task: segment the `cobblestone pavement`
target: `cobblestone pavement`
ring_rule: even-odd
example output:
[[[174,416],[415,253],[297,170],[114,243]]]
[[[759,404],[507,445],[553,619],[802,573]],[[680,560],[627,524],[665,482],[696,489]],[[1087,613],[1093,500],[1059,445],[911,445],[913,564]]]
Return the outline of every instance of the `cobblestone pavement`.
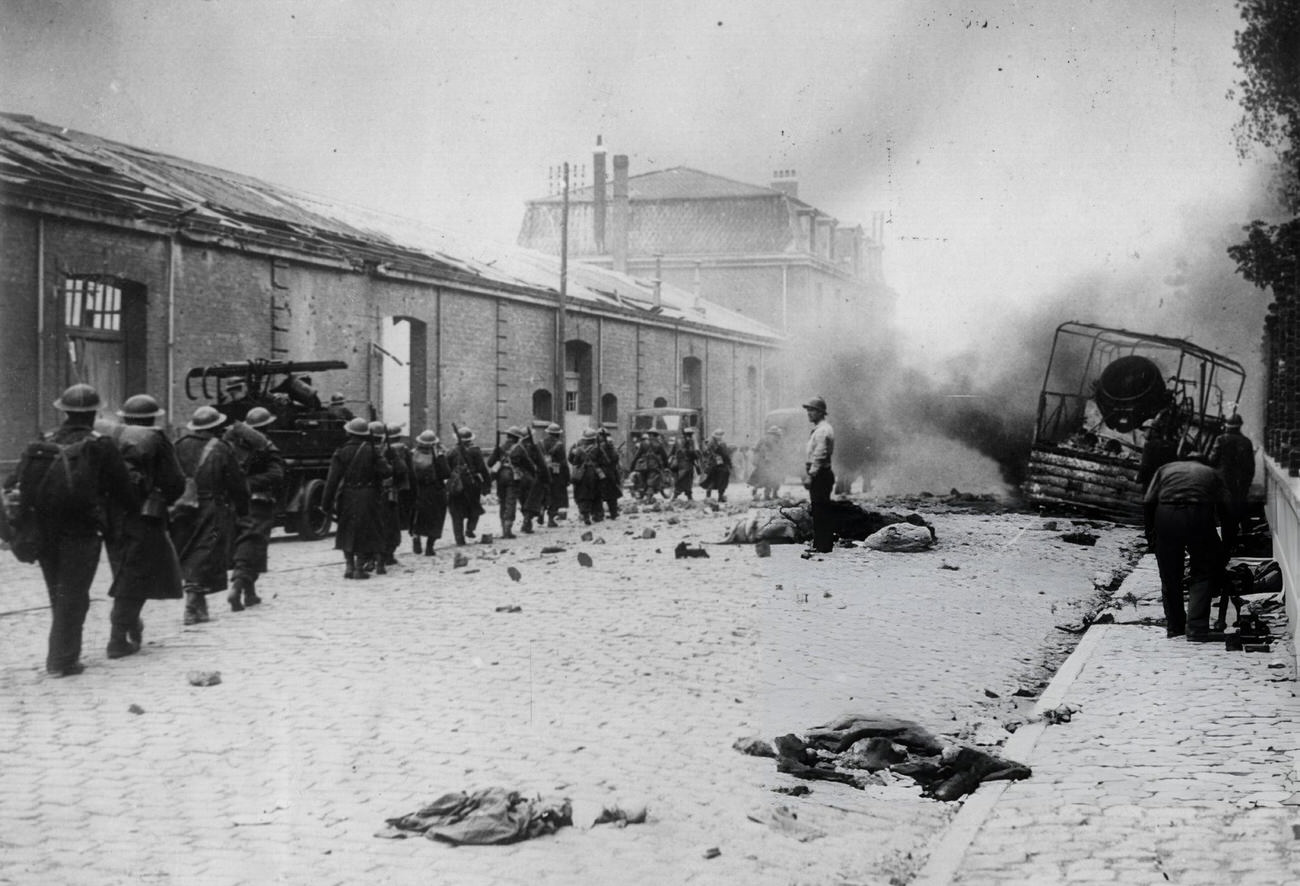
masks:
[[[467,546],[468,566],[454,570],[450,546],[431,559],[404,553],[393,576],[346,583],[331,542],[275,541],[261,607],[234,615],[213,597],[213,622],[182,629],[180,601],[147,604],[144,651],[116,662],[105,660],[107,568],[100,568],[87,625],[83,676],[54,680],[42,670],[48,615],[38,571],[0,557],[0,882],[97,884],[610,883],[906,883],[959,805],[925,800],[909,785],[868,788],[816,783],[807,797],[782,796],[772,788],[797,784],[767,760],[734,752],[736,738],[799,732],[849,710],[907,717],[945,734],[990,713],[1019,682],[1037,679],[1036,662],[1059,634],[1053,625],[1078,618],[1098,573],[1123,566],[1130,530],[1103,531],[1095,548],[1069,544],[1034,516],[933,513],[939,547],[921,555],[851,550],[803,561],[796,546],[778,546],[763,560],[748,546],[711,546],[709,559],[673,559],[676,542],[717,540],[737,516],[695,511],[635,515],[594,527],[595,541],[580,542],[580,525],[546,531],[504,544]],[[449,848],[427,840],[376,840],[385,819],[413,811],[444,792],[494,786],[572,798],[576,827],[514,846]],[[826,835],[806,843],[752,821],[780,803]],[[621,829],[590,825],[604,804],[646,803],[650,822]],[[220,685],[193,688],[185,676],[196,669],[220,671]]]
[[[1033,767],[1033,778],[974,796],[958,816],[946,846],[938,849],[918,883],[999,884],[1052,883],[1187,884],[1300,884],[1300,717],[1294,661],[1282,642],[1267,653],[1226,652],[1224,646],[1165,639],[1164,628],[1119,624],[1093,626],[1040,704],[1063,703],[1077,709],[1069,723],[1042,728],[1025,760]],[[1159,613],[1159,581],[1152,556],[1147,556],[1120,590],[1137,598],[1139,614]],[[1006,748],[1010,756],[1022,734],[1018,732]],[[1118,618],[1136,620],[1126,606]]]

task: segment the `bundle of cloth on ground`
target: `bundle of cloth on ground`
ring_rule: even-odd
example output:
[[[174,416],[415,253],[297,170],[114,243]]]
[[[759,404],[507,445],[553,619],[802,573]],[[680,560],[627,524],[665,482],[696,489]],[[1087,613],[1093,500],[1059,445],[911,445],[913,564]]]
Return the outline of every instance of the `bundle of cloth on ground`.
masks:
[[[876,772],[883,770],[910,777],[923,787],[923,796],[944,800],[954,800],[972,792],[984,781],[1001,779],[1016,780],[1029,777],[1032,771],[1025,765],[998,757],[974,747],[943,744],[932,734],[914,722],[895,718],[852,714],[809,730],[803,739],[791,733],[776,739],[777,770],[802,778],[836,781],[861,787],[863,780],[849,769]]]
[[[722,543],[752,544],[761,541],[772,543],[800,543],[812,540],[812,522],[811,511],[807,505],[789,507],[752,509],[722,538]],[[928,529],[931,543],[936,539],[934,527],[917,513],[904,514],[868,510],[850,501],[832,501],[827,506],[836,538],[863,541],[886,527],[897,524],[907,524]]]
[[[572,809],[568,799],[527,798],[515,791],[497,786],[472,792],[448,792],[416,812],[386,820],[387,827],[375,835],[386,838],[403,838],[418,833],[430,839],[455,845],[468,844],[507,844],[553,833],[561,827],[572,825]]]

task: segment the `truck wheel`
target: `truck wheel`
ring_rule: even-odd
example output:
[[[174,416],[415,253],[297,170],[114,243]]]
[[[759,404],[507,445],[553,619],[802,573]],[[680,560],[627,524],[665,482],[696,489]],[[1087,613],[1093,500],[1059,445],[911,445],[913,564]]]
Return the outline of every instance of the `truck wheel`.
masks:
[[[297,524],[297,535],[304,540],[316,540],[327,535],[331,527],[331,518],[322,510],[325,482],[319,479],[315,479],[308,482],[303,498],[303,505],[298,515]]]

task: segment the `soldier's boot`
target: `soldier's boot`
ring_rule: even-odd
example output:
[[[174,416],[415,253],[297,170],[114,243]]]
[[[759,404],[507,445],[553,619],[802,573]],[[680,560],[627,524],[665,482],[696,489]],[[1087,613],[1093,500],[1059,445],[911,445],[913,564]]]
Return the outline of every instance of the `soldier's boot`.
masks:
[[[420,536],[412,536],[412,550],[414,554],[419,554],[423,553]]]
[[[521,532],[525,534],[531,534],[534,532],[532,520],[532,516],[525,516],[523,523],[521,527]]]
[[[374,573],[377,575],[387,575],[386,560],[387,558],[382,553],[375,556],[374,561]]]
[[[210,617],[207,610],[206,599],[204,594],[192,591],[187,591],[183,622],[186,626],[203,623],[210,621]]]
[[[509,522],[503,522],[503,526],[501,538],[504,539],[514,539],[516,536],[513,531],[513,521]]]
[[[263,600],[256,592],[255,583],[255,579],[245,579],[243,591],[243,602],[246,607],[251,607],[259,605]]]
[[[110,637],[107,647],[106,656],[111,659],[123,658],[137,653],[140,648],[139,643],[133,643],[129,637],[128,628],[112,624],[110,631]]]
[[[231,580],[231,587],[227,595],[227,600],[230,606],[232,612],[239,612],[243,611],[245,607],[241,596],[242,585],[245,580],[237,577]]]
[[[127,640],[131,643],[138,649],[142,646],[142,637],[144,626],[142,619],[137,618],[135,625],[127,630]]]
[[[424,556],[435,556],[435,541],[431,536],[427,541],[425,545]]]

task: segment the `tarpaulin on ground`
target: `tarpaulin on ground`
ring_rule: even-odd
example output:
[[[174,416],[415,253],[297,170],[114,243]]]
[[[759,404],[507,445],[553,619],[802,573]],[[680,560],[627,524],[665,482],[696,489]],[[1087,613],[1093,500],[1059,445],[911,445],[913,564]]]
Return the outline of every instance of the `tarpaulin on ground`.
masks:
[[[904,719],[853,714],[809,730],[804,739],[792,734],[776,738],[777,770],[802,778],[839,781],[861,787],[865,781],[851,770],[862,770],[872,773],[884,770],[911,778],[923,786],[923,795],[942,800],[953,800],[972,792],[984,781],[1000,779],[1016,780],[1029,777],[1032,771],[1023,764],[997,757],[977,748],[944,744],[918,724]]]
[[[502,788],[488,788],[471,793],[453,792],[445,794],[414,813],[386,820],[387,828],[375,835],[387,838],[403,838],[419,832],[428,838],[453,844],[507,844],[553,833],[561,827],[572,825],[572,810],[568,799],[529,799],[514,791]]]

